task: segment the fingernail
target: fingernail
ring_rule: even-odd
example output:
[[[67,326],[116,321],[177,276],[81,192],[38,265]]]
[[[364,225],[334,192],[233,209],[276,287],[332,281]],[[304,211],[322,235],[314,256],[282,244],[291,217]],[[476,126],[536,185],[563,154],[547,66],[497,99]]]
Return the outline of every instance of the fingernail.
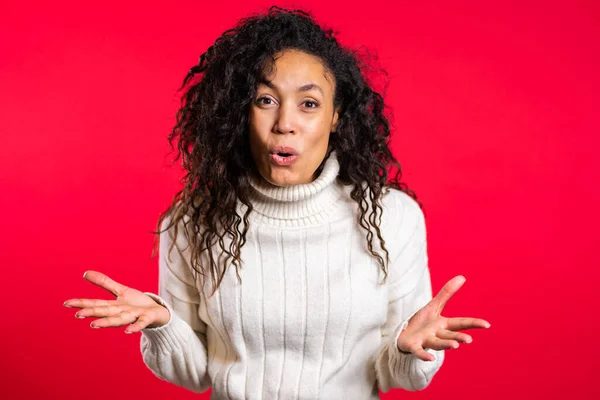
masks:
[[[85,317],[78,314],[75,314],[75,317],[79,319],[81,319],[85,318]]]
[[[490,322],[489,324],[488,322],[485,327],[488,328],[491,326]]]
[[[125,330],[126,335],[127,334],[131,334],[132,332],[128,330]]]
[[[70,305],[66,304],[67,302],[66,300],[63,304],[63,306],[67,307],[68,308],[74,308]]]
[[[83,277],[84,279],[87,272],[86,270],[83,275]]]
[[[93,322],[92,324],[91,322],[90,327],[95,329],[98,328],[97,326],[93,325]]]

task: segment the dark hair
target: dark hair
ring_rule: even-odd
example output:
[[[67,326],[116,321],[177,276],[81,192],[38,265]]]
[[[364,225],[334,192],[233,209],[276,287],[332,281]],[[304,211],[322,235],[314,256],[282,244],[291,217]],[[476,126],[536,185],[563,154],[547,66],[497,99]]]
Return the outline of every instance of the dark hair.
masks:
[[[358,204],[360,212],[356,219],[365,231],[369,252],[375,256],[387,279],[389,256],[380,229],[382,209],[379,203],[383,187],[388,186],[406,192],[422,207],[414,192],[399,182],[402,168],[389,149],[390,124],[384,113],[383,96],[372,88],[362,73],[370,67],[356,52],[340,46],[332,30],[320,27],[306,11],[290,10],[272,6],[265,15],[257,14],[241,19],[235,27],[226,31],[200,56],[198,65],[191,68],[179,90],[190,84],[182,98],[176,124],[168,138],[172,149],[176,138],[178,152],[175,161],[182,157],[182,165],[186,173],[182,180],[184,188],[176,194],[167,210],[162,213],[158,221],[153,256],[157,248],[156,243],[165,216],[172,216],[166,230],[175,225],[175,239],[180,220],[191,226],[191,233],[186,228],[186,237],[191,247],[191,268],[205,278],[209,274],[213,284],[213,295],[223,279],[228,264],[231,260],[239,280],[240,250],[245,243],[249,224],[248,217],[253,208],[249,200],[250,187],[248,173],[255,167],[249,148],[249,109],[265,67],[274,64],[274,54],[286,49],[296,49],[318,57],[335,79],[334,108],[340,107],[337,131],[330,134],[329,151],[335,150],[340,166],[338,179],[345,185],[354,185],[350,195]],[[373,249],[372,226],[375,230],[386,259]],[[243,217],[236,213],[237,201],[248,207]],[[218,243],[221,253],[216,262],[210,248]],[[206,250],[208,254],[208,265],[203,265],[200,256]],[[374,205],[368,215],[368,202]],[[318,175],[323,167],[323,162],[316,171]],[[232,239],[226,247],[226,237]],[[395,175],[387,170],[396,169]],[[217,262],[224,257],[222,266]]]

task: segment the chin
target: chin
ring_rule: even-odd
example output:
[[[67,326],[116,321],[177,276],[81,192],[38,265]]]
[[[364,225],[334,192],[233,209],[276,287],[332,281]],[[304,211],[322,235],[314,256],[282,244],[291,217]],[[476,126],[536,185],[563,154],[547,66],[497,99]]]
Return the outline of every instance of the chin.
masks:
[[[284,187],[289,186],[293,186],[299,184],[300,180],[300,179],[291,177],[279,178],[272,177],[268,179],[265,179],[270,183],[276,186]]]
[[[273,185],[281,187],[298,185],[303,181],[302,177],[288,169],[282,170],[277,170],[277,168],[273,170],[267,171],[267,174],[261,173],[262,177],[268,182]]]

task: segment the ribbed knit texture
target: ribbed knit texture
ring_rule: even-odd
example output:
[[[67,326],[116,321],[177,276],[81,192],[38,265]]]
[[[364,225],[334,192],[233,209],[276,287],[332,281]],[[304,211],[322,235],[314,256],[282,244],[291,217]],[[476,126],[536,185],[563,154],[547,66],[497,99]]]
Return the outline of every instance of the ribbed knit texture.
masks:
[[[144,362],[157,377],[196,392],[202,392],[212,387],[211,399],[379,399],[378,388],[385,392],[395,387],[411,391],[424,389],[443,363],[444,352],[427,349],[437,358],[431,363],[398,351],[396,339],[410,317],[431,299],[432,294],[428,264],[424,216],[416,202],[403,192],[391,189],[382,198],[383,214],[381,230],[391,259],[388,280],[382,285],[383,274],[377,261],[367,250],[366,233],[357,222],[357,203],[349,197],[351,187],[345,187],[336,180],[339,170],[336,154],[332,152],[318,178],[312,183],[290,187],[277,187],[257,179],[251,179],[253,204],[246,244],[242,248],[241,285],[237,279],[234,268],[229,268],[221,285],[214,296],[210,296],[210,283],[202,284],[195,279],[190,267],[190,250],[181,225],[178,237],[174,238],[172,229],[161,234],[159,258],[159,295],[147,293],[170,310],[170,322],[162,327],[142,329],[141,348]],[[384,255],[375,236],[374,248]],[[175,246],[168,256],[167,251],[174,239]],[[238,211],[243,212],[246,208],[240,204]]]

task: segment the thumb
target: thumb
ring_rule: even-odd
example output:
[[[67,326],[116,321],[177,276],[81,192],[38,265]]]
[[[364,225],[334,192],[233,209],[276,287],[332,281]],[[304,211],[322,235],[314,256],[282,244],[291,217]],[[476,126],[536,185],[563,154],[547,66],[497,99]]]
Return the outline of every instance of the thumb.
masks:
[[[458,275],[453,278],[446,283],[438,293],[430,302],[431,305],[434,306],[438,313],[440,313],[447,303],[450,298],[460,289],[467,279],[463,275]]]
[[[83,276],[84,279],[91,283],[108,291],[116,297],[119,297],[128,287],[113,280],[106,275],[100,272],[91,270],[85,272]]]

